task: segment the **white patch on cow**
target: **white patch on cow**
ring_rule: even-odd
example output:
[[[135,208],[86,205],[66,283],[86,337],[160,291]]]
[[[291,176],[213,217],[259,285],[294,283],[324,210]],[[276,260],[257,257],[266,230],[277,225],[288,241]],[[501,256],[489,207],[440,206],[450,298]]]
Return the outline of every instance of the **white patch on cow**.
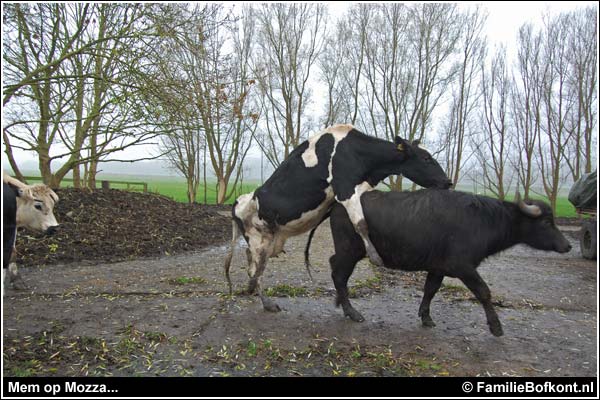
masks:
[[[266,222],[259,218],[258,214],[259,210],[259,204],[258,199],[253,199],[253,193],[250,193],[239,196],[237,200],[238,204],[236,205],[235,212],[236,217],[243,221],[246,231],[253,227],[263,228],[266,227]]]
[[[307,168],[315,167],[318,163],[318,158],[316,152],[316,143],[324,134],[331,134],[334,139],[334,147],[332,157],[336,147],[339,142],[344,139],[347,135],[354,127],[348,124],[338,124],[327,128],[310,137],[308,140],[309,144],[308,148],[303,152],[302,157],[304,163]]]
[[[240,195],[237,200],[237,204],[234,212],[236,217],[240,219],[244,225],[245,235],[248,239],[248,244],[252,257],[252,262],[249,267],[248,274],[251,277],[255,275],[258,261],[259,262],[261,253],[265,253],[268,258],[273,251],[274,243],[273,234],[270,233],[267,223],[258,216],[258,212],[260,207],[258,199],[253,199],[253,193]]]
[[[355,228],[359,222],[365,218],[360,200],[360,197],[366,192],[370,191],[374,189],[369,183],[365,181],[355,187],[354,194],[348,199],[344,201],[339,201],[336,196],[336,200],[342,204],[348,213],[349,217]]]

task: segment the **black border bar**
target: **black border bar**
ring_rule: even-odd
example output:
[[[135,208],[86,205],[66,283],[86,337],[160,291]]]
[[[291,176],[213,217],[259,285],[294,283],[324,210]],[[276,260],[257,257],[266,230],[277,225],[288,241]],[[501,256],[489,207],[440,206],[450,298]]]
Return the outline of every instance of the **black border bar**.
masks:
[[[448,377],[426,378],[308,378],[286,377],[264,378],[235,377],[221,378],[137,377],[24,377],[3,377],[3,398],[36,397],[40,398],[65,397],[208,397],[212,398],[227,397],[320,397],[521,397],[597,397],[597,377],[580,378],[558,377],[534,377],[530,378],[516,377],[490,377],[464,378]],[[581,391],[584,387],[589,391]]]

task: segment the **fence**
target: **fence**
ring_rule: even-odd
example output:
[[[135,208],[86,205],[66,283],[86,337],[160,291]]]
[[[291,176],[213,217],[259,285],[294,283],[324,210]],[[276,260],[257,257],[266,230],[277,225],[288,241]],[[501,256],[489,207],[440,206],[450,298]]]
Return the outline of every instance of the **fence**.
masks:
[[[120,186],[124,186],[123,190],[132,191],[139,191],[147,193],[148,189],[148,183],[144,182],[120,181],[116,180],[101,180],[96,182],[100,184],[101,189],[109,189],[110,187],[115,185]],[[43,177],[35,176],[24,176],[24,179],[29,182],[30,181],[41,181]],[[71,185],[66,186],[73,186],[72,184],[74,180],[70,178],[63,178],[60,182],[71,183]]]

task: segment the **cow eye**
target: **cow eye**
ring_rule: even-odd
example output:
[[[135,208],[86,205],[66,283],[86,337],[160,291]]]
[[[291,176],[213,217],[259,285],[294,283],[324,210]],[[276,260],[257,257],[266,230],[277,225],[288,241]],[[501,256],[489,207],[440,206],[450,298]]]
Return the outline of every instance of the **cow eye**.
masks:
[[[41,211],[42,209],[42,205],[38,204],[35,204],[34,206],[36,209]]]

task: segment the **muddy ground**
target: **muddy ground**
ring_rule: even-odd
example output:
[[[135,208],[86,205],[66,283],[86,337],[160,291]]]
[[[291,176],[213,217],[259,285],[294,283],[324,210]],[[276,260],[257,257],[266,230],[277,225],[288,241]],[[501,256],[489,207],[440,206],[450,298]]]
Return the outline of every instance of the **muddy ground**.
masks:
[[[351,322],[334,305],[334,292],[327,261],[333,247],[326,222],[316,233],[312,254],[315,282],[311,282],[302,264],[306,234],[288,241],[286,254],[270,261],[262,282],[284,311],[275,314],[263,311],[258,296],[228,295],[222,267],[226,246],[156,258],[147,258],[107,264],[76,263],[22,268],[21,272],[30,289],[25,291],[6,290],[3,300],[4,349],[4,376],[66,375],[71,376],[337,376],[595,376],[597,363],[597,263],[581,258],[573,227],[564,227],[575,248],[568,254],[547,253],[519,246],[487,260],[478,270],[490,287],[506,335],[497,339],[488,330],[483,310],[459,281],[447,278],[432,304],[432,316],[437,325],[434,329],[423,328],[417,315],[424,279],[423,273],[406,273],[376,268],[362,260],[351,279],[353,304],[367,319],[362,323]],[[245,254],[240,243],[231,269],[236,292],[246,288]]]

